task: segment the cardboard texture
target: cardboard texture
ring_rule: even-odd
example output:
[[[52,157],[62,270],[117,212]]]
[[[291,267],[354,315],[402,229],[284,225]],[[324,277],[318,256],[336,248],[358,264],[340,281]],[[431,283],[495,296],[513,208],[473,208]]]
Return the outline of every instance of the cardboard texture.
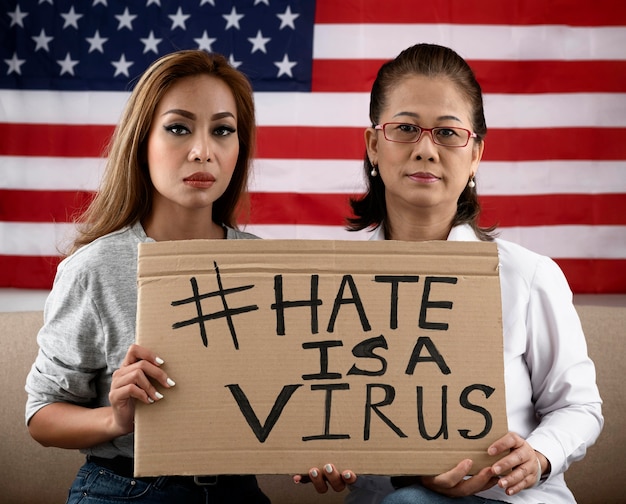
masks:
[[[502,320],[496,244],[475,242],[367,242],[292,240],[193,240],[139,245],[137,342],[157,352],[165,361],[164,367],[177,386],[161,390],[165,397],[151,405],[137,404],[135,439],[135,476],[222,474],[295,474],[331,462],[360,474],[440,474],[467,457],[474,460],[473,472],[494,462],[485,449],[507,431],[503,369]]]

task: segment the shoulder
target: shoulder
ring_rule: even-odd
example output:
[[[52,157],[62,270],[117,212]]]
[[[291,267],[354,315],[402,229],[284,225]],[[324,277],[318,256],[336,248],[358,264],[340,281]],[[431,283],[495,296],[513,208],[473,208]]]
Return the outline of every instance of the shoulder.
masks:
[[[561,269],[555,261],[549,257],[538,253],[513,242],[497,238],[495,241],[497,245],[498,251],[501,279],[507,284],[512,284],[518,287],[534,291],[547,291],[560,290],[569,291],[569,286]]]
[[[239,230],[226,226],[225,225],[227,232],[226,239],[260,239],[259,237],[251,233]]]
[[[123,268],[128,264],[136,264],[137,252],[137,245],[146,238],[134,226],[126,227],[103,236],[82,247],[59,263],[57,277],[61,274],[70,275],[89,274],[93,272],[99,274],[104,270]]]

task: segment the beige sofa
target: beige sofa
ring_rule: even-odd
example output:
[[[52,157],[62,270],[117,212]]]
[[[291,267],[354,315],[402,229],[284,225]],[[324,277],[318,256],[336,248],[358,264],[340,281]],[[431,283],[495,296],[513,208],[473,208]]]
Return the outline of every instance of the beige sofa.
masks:
[[[0,313],[0,382],[2,386],[2,402],[0,408],[0,502],[7,504],[64,503],[70,483],[83,458],[78,452],[42,447],[30,438],[24,423],[25,377],[36,354],[36,334],[42,322],[42,312]],[[626,389],[622,382],[622,367],[626,349],[626,296],[590,296],[576,302],[586,332],[590,354],[596,363],[600,390],[604,401],[605,428],[597,444],[592,447],[584,460],[573,465],[565,476],[580,504],[608,504],[626,502],[621,472],[626,466]],[[322,496],[315,493],[310,485],[294,485],[288,475],[280,476],[260,476],[260,483],[274,504],[299,503],[318,503],[336,504],[342,502],[343,494],[330,493]]]

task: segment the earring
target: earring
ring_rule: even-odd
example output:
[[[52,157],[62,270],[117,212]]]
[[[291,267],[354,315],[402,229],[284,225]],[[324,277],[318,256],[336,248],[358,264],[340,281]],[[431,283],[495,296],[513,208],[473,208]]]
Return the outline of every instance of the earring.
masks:
[[[377,166],[375,165],[373,165],[373,167],[370,173],[370,174],[372,177],[376,177],[378,174],[377,170]]]
[[[470,189],[471,189],[475,188],[476,184],[474,180],[474,177],[472,176],[469,181],[467,185]]]

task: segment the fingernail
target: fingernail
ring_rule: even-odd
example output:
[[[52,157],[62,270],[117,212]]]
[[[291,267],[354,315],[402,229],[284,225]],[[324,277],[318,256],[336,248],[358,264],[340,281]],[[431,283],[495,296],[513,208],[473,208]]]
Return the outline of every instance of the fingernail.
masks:
[[[496,465],[493,469],[495,473],[496,474],[500,474],[501,472],[501,467]]]
[[[164,397],[160,392],[156,391],[155,394],[155,395],[159,400],[163,398]]]
[[[167,384],[170,386],[175,386],[176,383],[170,378],[168,376],[167,380]]]
[[[160,365],[164,364],[164,360],[157,356],[155,359],[156,364],[159,365]]]
[[[329,464],[328,464],[324,466],[324,469],[328,474],[332,474],[333,470],[332,466]]]
[[[346,472],[343,474],[343,478],[346,480],[350,480],[352,476],[350,472]]]
[[[151,404],[155,402],[151,397],[148,397],[148,402]]]
[[[314,469],[310,471],[310,475],[315,478],[318,476],[318,471]]]

